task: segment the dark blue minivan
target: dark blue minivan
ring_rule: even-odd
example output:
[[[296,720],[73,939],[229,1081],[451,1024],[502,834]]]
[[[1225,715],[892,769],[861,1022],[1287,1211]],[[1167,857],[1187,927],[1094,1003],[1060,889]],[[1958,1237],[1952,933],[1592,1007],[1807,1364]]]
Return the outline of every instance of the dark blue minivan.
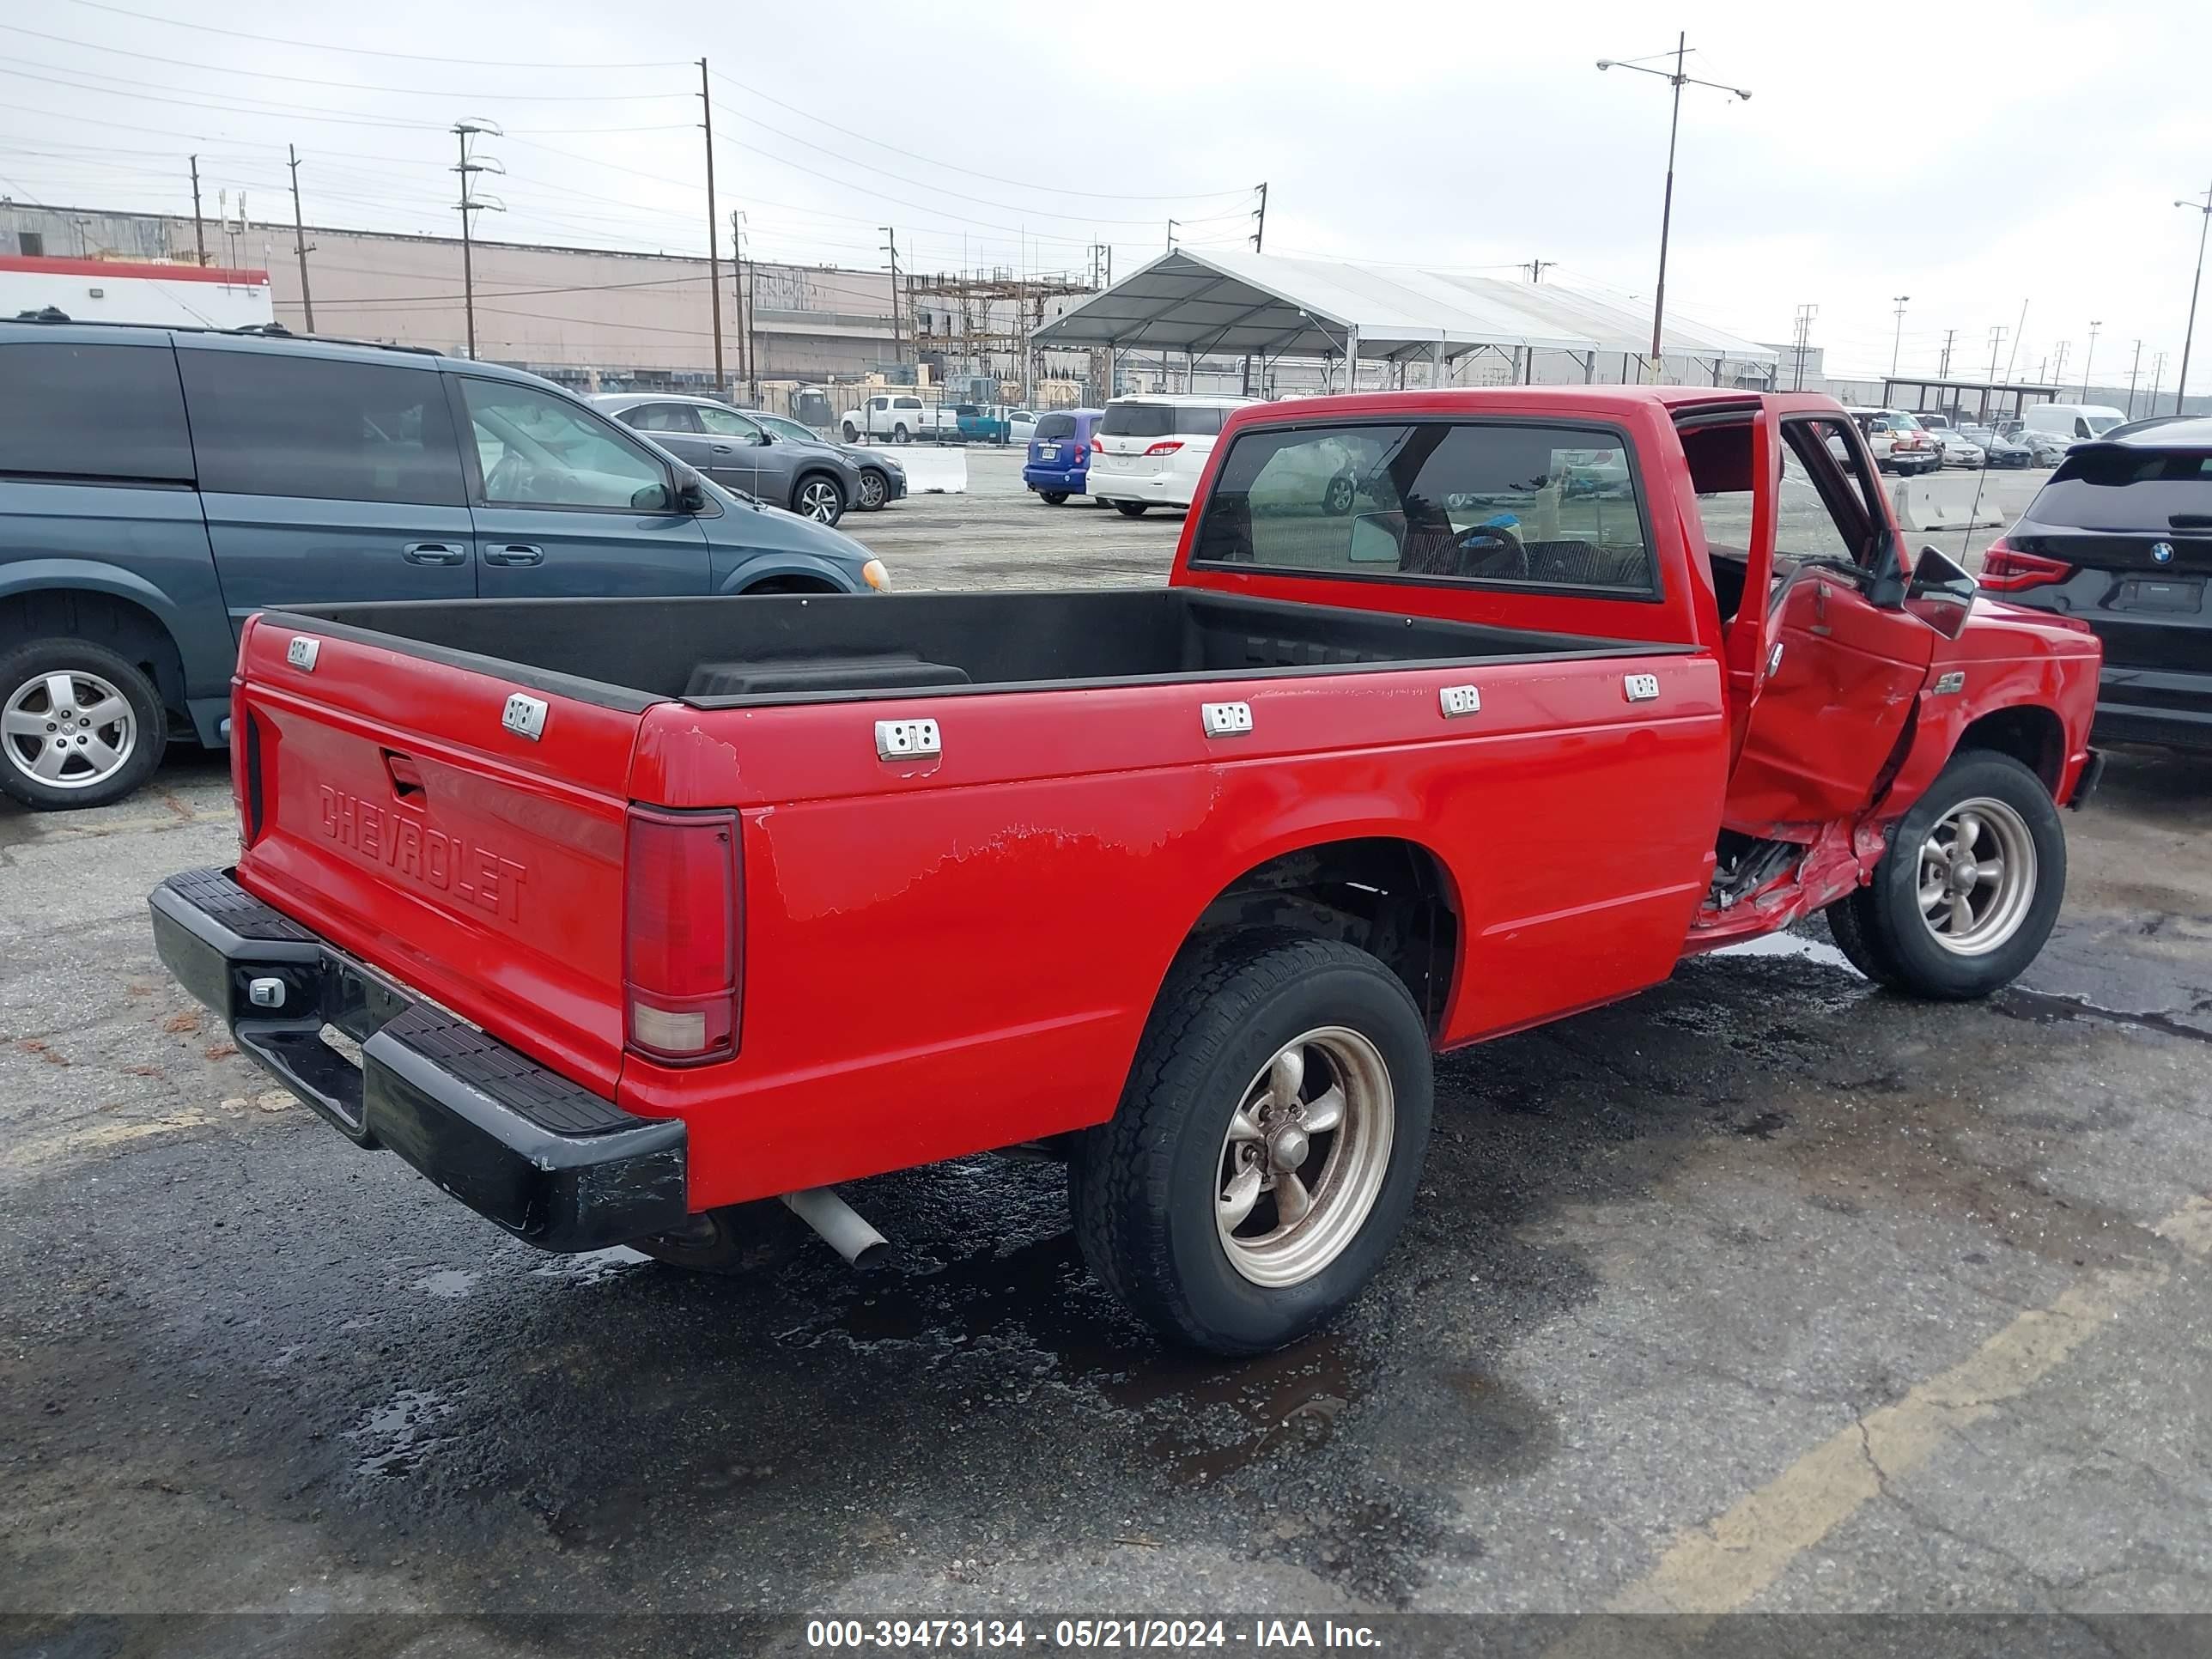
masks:
[[[222,740],[238,630],[252,612],[286,604],[453,599],[867,592],[886,584],[883,566],[849,536],[720,486],[559,387],[532,374],[427,351],[253,331],[78,324],[52,312],[0,325],[0,791],[36,809],[95,806],[121,798],[149,775],[171,735],[212,745]]]
[[[1039,416],[1028,450],[1023,477],[1025,486],[1050,505],[1061,506],[1073,495],[1085,494],[1093,434],[1103,411],[1097,408],[1048,411]]]

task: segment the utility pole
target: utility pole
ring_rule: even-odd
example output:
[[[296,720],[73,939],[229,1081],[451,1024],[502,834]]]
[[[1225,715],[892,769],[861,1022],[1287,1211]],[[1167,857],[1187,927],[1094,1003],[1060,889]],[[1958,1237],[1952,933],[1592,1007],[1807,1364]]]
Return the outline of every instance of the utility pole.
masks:
[[[2154,355],[2154,377],[2151,390],[2146,404],[2147,410],[2155,412],[2158,393],[2162,382],[2163,368],[2167,354],[2162,350]]]
[[[1802,391],[1803,386],[1805,362],[1808,349],[1810,326],[1818,312],[1817,305],[1807,303],[1796,307],[1794,324],[1795,363],[1793,390]]]
[[[1694,84],[1730,93],[1741,100],[1748,100],[1752,94],[1748,90],[1686,76],[1683,64],[1688,51],[1686,33],[1679,33],[1673,73],[1632,62],[1601,59],[1596,64],[1601,72],[1617,66],[1669,79],[1673,90],[1673,99],[1656,287],[1655,295],[1651,355],[1655,374],[1662,361],[1662,331],[1668,252],[1671,226],[1671,210],[1681,90],[1685,85]]]
[[[1170,217],[1167,222],[1166,246],[1169,252],[1172,252],[1175,245],[1175,234],[1179,221]]]
[[[487,132],[501,137],[496,125],[487,121],[464,120],[457,123],[452,130],[459,143],[459,160],[455,170],[459,176],[464,274],[465,323],[467,355],[472,361],[477,355],[473,308],[472,213],[478,210],[502,210],[503,204],[476,197],[471,182],[476,173],[501,171],[495,163],[473,158],[470,141],[475,136]]]
[[[2063,340],[2058,343],[2055,355],[2055,366],[2051,369],[2049,378],[2054,387],[2064,379],[2066,361],[2070,350],[2070,341]]]
[[[1945,337],[1939,369],[1938,380],[1948,380],[1953,352],[1954,341],[1958,330],[1954,328],[1946,330]]]
[[[1263,180],[1256,186],[1258,193],[1258,204],[1255,214],[1255,229],[1251,238],[1253,250],[1256,252],[1263,251],[1263,242],[1268,191],[1268,184]]]
[[[732,210],[730,214],[732,239],[732,303],[736,321],[739,375],[746,381],[749,404],[758,407],[757,374],[753,361],[744,290],[744,259],[742,242],[743,210]]]
[[[298,177],[299,164],[295,147],[287,144],[295,223],[295,248],[301,285],[305,331],[311,334],[315,331],[307,257],[308,245],[305,244]]]
[[[2085,404],[2088,401],[2091,370],[2097,336],[2102,326],[2101,320],[2093,320],[2088,325],[2088,343],[2085,355],[2082,388],[2082,400]]]
[[[2139,338],[2134,342],[2133,358],[2130,373],[2128,398],[2126,410],[2129,419],[2134,419],[2134,409],[2142,345],[2142,342]]]
[[[896,235],[895,228],[885,226],[880,228],[888,239],[883,248],[890,255],[890,286],[894,339],[894,364],[902,362],[903,350]]]
[[[708,60],[703,56],[697,61],[701,72],[701,93],[705,149],[707,202],[709,234],[709,284],[715,391],[718,396],[727,397],[719,284],[718,215],[716,205],[714,167]]]
[[[1992,325],[1990,335],[1991,355],[1990,362],[1989,380],[1991,385],[1995,385],[1999,351],[2008,331],[2004,325]]]
[[[1894,379],[1897,374],[1901,347],[1901,335],[1902,323],[1910,295],[1893,295],[1895,323],[1893,337],[1891,378]]]
[[[1530,275],[1531,285],[1540,285],[1542,270],[1554,267],[1559,262],[1533,258],[1527,266]]]
[[[204,268],[208,263],[205,245],[199,180],[196,154],[190,158],[197,263]]]
[[[2191,296],[2179,374],[2178,377],[2175,413],[2180,415],[2185,393],[2185,384],[2193,340],[2193,331],[2205,255],[2207,231],[2212,231],[2212,188],[2209,188],[2202,203],[2193,198],[2176,201],[2174,204],[2197,210],[2203,216],[2198,254],[2191,289]]]

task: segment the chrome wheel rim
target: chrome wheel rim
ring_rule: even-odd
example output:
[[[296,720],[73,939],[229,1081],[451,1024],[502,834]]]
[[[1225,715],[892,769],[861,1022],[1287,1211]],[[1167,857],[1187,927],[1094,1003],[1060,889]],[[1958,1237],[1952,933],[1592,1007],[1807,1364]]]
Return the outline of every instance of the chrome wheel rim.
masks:
[[[1246,1280],[1271,1289],[1291,1286],[1314,1278],[1340,1255],[1361,1231],[1378,1199],[1388,1172],[1395,1127],[1395,1099],[1388,1066],[1372,1042],[1349,1028],[1332,1026],[1309,1030],[1279,1049],[1249,1085],[1227,1127],[1217,1166],[1215,1217],[1218,1236],[1231,1265]]]
[[[1999,949],[2019,931],[2033,903],[2038,867],[2033,838],[2023,817],[2009,805],[1992,798],[1975,798],[1954,806],[1936,824],[1920,848],[1917,899],[1922,920],[1937,945],[1953,954],[1975,957]]]
[[[813,479],[802,486],[799,499],[799,509],[803,515],[818,522],[833,522],[840,511],[839,496],[835,486],[823,479]]]
[[[59,671],[41,675],[18,685],[0,708],[0,750],[18,773],[48,787],[70,790],[90,788],[109,779],[127,764],[136,748],[137,729],[131,704],[117,687],[101,677],[80,671]]]
[[[880,476],[872,472],[864,472],[860,477],[859,503],[863,508],[872,508],[881,505],[886,495],[886,484]]]

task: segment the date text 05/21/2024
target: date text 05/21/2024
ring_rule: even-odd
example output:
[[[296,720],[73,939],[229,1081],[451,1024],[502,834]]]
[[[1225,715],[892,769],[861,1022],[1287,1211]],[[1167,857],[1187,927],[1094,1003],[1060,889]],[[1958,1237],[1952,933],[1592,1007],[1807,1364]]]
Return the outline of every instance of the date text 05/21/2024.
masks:
[[[808,1621],[805,1639],[811,1650],[863,1649],[931,1650],[1024,1649],[1033,1644],[1044,1650],[1197,1650],[1241,1646],[1254,1650],[1379,1650],[1382,1641],[1372,1626],[1330,1620],[1255,1618],[1237,1622],[1221,1619],[1038,1619],[814,1620]]]

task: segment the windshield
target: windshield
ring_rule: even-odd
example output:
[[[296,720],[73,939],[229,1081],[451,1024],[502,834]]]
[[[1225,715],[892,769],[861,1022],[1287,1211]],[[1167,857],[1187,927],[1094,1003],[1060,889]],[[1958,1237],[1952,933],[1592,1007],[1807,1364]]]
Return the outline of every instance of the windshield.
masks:
[[[2101,436],[2122,422],[2123,416],[2113,415],[2093,415],[2084,416],[2093,435]]]

